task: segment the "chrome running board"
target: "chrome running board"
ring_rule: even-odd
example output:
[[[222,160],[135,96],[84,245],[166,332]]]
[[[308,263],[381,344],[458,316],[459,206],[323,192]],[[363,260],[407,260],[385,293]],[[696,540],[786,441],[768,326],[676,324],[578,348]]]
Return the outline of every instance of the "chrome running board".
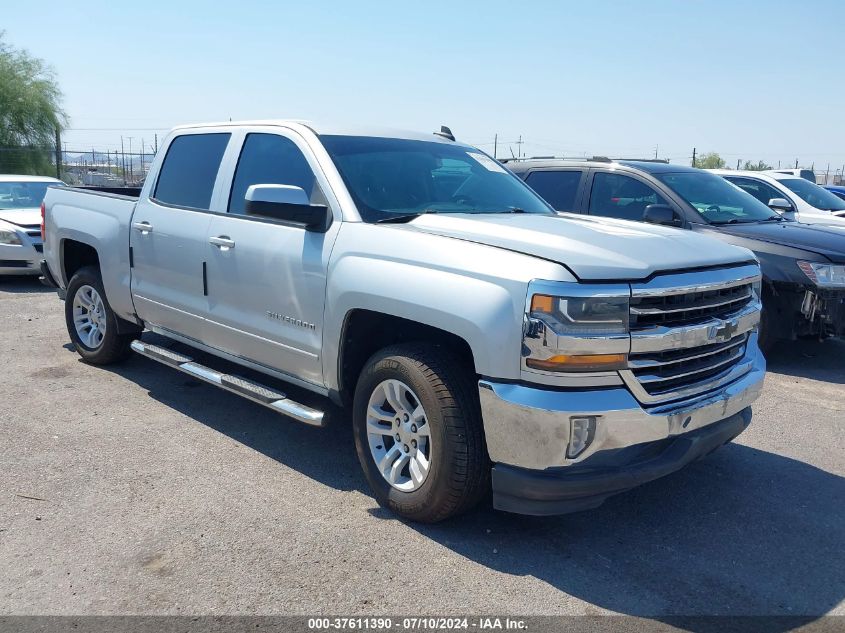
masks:
[[[191,358],[163,347],[149,344],[135,339],[131,344],[131,349],[141,355],[183,372],[203,381],[217,386],[308,425],[321,427],[325,425],[325,413],[289,399],[284,393],[238,376],[223,373],[197,363]]]

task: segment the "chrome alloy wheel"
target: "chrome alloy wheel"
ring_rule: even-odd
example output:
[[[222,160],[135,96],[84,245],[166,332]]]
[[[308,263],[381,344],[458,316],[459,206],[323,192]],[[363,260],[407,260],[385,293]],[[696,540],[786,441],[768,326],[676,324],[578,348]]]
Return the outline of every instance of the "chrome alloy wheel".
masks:
[[[400,380],[390,379],[382,382],[373,390],[368,403],[366,428],[370,452],[381,475],[393,487],[404,492],[410,492],[419,488],[428,476],[432,454],[430,430],[426,414],[416,394]]]
[[[101,297],[96,289],[89,285],[82,285],[73,297],[73,321],[77,335],[82,343],[90,349],[96,349],[102,344],[106,328],[106,314],[104,304]]]

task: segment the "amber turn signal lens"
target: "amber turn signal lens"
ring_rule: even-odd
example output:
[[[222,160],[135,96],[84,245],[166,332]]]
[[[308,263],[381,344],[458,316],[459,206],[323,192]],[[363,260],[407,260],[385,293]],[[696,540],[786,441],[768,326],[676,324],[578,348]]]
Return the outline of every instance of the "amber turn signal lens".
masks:
[[[531,305],[531,312],[553,313],[554,309],[554,298],[550,296],[537,294],[538,295],[533,295]]]
[[[545,360],[527,359],[526,364],[529,368],[541,370],[562,372],[567,371],[577,372],[590,371],[602,371],[624,369],[627,365],[627,354],[600,354],[598,355],[557,355]]]

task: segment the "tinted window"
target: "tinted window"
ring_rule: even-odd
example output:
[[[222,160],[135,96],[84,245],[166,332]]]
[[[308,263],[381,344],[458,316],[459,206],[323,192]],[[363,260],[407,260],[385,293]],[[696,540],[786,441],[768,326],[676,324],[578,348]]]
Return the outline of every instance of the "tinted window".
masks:
[[[558,211],[576,211],[575,200],[582,173],[581,171],[534,171],[529,174],[526,181],[534,190]]]
[[[170,204],[200,209],[209,209],[215,181],[224,151],[231,135],[221,134],[207,134],[185,135],[177,137],[170,145],[163,163],[154,194],[156,200]]]
[[[426,212],[443,213],[511,213],[515,208],[527,213],[553,214],[551,209],[520,180],[496,161],[473,148],[455,143],[391,138],[324,135],[321,140],[338,169],[364,221],[374,222]]]
[[[255,133],[247,136],[239,159],[230,195],[229,212],[240,214],[245,213],[245,196],[249,186],[257,184],[276,184],[296,186],[302,188],[314,203],[325,203],[321,193],[316,183],[315,176],[301,150],[289,139],[280,135]]]
[[[767,205],[774,198],[786,198],[783,194],[764,182],[748,178],[726,177],[728,181],[736,185],[754,197],[761,202]]]
[[[629,220],[642,220],[644,210],[649,204],[668,204],[653,188],[638,180],[621,174],[598,172],[594,177],[590,199],[589,210],[590,214]]]
[[[838,198],[829,191],[815,184],[803,179],[794,178],[796,179],[786,179],[780,180],[780,183],[785,186],[813,207],[824,210],[839,211],[845,210],[845,202]]]
[[[780,216],[771,210],[766,205],[720,176],[700,170],[675,173],[663,173],[656,176],[666,186],[692,206],[710,224],[724,224],[780,220]]]

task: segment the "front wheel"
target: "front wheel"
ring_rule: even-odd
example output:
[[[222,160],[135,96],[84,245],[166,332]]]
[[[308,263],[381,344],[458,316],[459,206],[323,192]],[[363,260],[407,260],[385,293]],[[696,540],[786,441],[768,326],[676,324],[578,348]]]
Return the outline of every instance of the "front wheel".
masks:
[[[378,503],[405,518],[422,522],[436,522],[465,511],[477,503],[489,486],[490,469],[484,441],[479,404],[470,370],[464,368],[458,359],[434,346],[425,344],[400,344],[381,350],[369,360],[359,378],[354,399],[353,423],[356,448],[360,462]]]
[[[77,352],[86,362],[102,365],[113,363],[125,359],[130,351],[129,345],[135,336],[118,333],[118,318],[108,304],[98,268],[84,266],[75,273],[68,284],[65,305],[65,315],[68,332]]]

